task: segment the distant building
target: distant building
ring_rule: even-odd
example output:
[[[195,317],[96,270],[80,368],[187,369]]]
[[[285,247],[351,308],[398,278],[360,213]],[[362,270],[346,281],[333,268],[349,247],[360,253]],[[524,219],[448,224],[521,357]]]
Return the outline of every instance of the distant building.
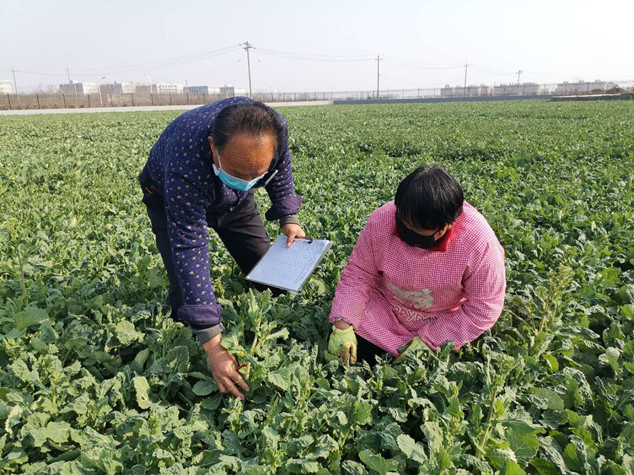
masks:
[[[494,86],[493,91],[493,95],[498,96],[510,96],[533,95],[537,95],[541,94],[541,86],[535,83],[524,83],[520,84],[502,84]]]
[[[156,93],[156,85],[152,85],[144,84],[142,85],[136,85],[135,90],[134,92],[138,94],[143,94],[148,95],[152,93]]]
[[[493,89],[489,86],[483,85],[470,85],[466,87],[460,86],[451,86],[447,85],[440,90],[441,96],[443,98],[468,97],[478,97],[491,95]]]
[[[228,85],[224,85],[219,87],[221,97],[231,97],[238,96],[247,95],[247,89]]]
[[[134,82],[128,82],[119,84],[117,85],[121,87],[122,94],[126,94],[135,93],[136,89],[136,86]]]
[[[114,84],[104,84],[100,85],[100,93],[103,95],[115,95],[116,83]]]
[[[160,83],[156,85],[156,89],[159,94],[164,94],[168,93],[175,94],[183,94],[183,84],[176,84]]]
[[[101,94],[108,95],[118,95],[134,93],[136,92],[136,87],[135,83],[131,82],[123,83],[119,83],[115,82],[114,84],[104,84],[100,86]]]
[[[184,88],[184,92],[193,95],[205,95],[220,94],[221,90],[221,87],[203,86],[190,86]]]
[[[567,82],[567,81],[558,84],[555,90],[555,95],[584,94],[592,94],[603,93],[617,87],[616,83],[597,80],[591,82],[582,81],[576,82]]]
[[[94,82],[73,82],[69,84],[60,84],[59,88],[59,92],[63,94],[69,94],[73,95],[82,96],[90,94],[99,94],[99,84]]]
[[[10,80],[0,80],[0,94],[12,94],[14,93],[12,83]]]

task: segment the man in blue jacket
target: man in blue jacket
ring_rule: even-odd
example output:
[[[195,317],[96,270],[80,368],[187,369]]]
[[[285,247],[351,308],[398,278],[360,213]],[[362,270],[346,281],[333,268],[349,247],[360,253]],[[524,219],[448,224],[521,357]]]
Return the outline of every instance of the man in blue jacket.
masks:
[[[208,226],[215,230],[232,256],[244,272],[248,273],[269,248],[270,240],[259,214],[252,188],[264,186],[272,202],[272,207],[264,214],[268,220],[278,220],[290,246],[295,237],[305,237],[297,217],[302,197],[295,195],[288,142],[288,129],[284,118],[268,106],[245,97],[236,97],[218,101],[186,112],[169,124],[152,148],[147,162],[139,177],[144,202],[169,279],[169,302],[172,308],[172,317],[190,326],[208,355],[212,374],[221,392],[244,398],[237,386],[248,392],[248,386],[236,369],[237,361],[221,344],[222,333],[221,308],[215,299],[210,276],[208,243],[209,239]]]

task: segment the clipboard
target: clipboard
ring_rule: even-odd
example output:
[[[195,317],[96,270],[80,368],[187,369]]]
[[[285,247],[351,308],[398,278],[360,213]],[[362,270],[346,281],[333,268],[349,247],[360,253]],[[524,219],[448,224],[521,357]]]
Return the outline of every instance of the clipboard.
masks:
[[[280,234],[267,252],[258,262],[246,277],[247,280],[293,292],[299,291],[333,244],[333,241],[308,238],[301,239],[296,237],[290,248],[286,247],[287,237]]]

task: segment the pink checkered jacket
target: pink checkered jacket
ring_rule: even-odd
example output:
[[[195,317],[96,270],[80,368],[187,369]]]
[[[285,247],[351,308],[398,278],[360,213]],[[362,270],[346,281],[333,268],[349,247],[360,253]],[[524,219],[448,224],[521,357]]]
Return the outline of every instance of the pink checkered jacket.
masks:
[[[356,334],[394,355],[398,354],[398,348],[418,335],[433,350],[450,340],[459,348],[492,327],[499,317],[503,307],[506,283],[505,276],[504,251],[487,221],[474,207],[465,202],[462,214],[458,217],[450,231],[432,249],[420,249],[408,245],[399,238],[396,228],[394,202],[390,202],[373,212],[362,231],[338,283],[329,321],[341,318],[353,325]]]

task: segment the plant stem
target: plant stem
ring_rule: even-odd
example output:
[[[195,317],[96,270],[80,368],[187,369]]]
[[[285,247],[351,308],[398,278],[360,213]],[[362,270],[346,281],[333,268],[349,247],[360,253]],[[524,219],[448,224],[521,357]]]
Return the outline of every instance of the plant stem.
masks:
[[[483,456],[485,452],[484,448],[489,438],[492,425],[491,426],[491,421],[493,417],[494,405],[497,400],[497,387],[494,387],[492,391],[490,405],[488,414],[485,423],[487,426],[485,431],[480,440],[476,445],[476,456]]]

